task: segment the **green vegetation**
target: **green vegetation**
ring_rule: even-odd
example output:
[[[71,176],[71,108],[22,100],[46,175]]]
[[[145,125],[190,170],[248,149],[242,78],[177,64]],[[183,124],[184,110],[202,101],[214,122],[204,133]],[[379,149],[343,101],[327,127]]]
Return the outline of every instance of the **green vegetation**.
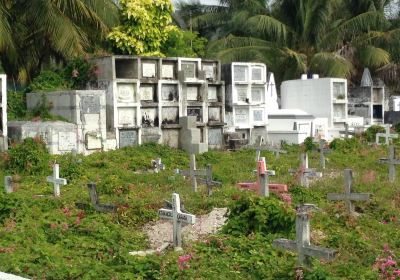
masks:
[[[272,241],[277,238],[294,238],[294,206],[300,203],[315,203],[322,211],[312,214],[312,244],[337,249],[339,253],[334,262],[326,263],[315,260],[313,269],[305,272],[304,279],[378,279],[380,274],[384,280],[397,273],[397,265],[391,265],[390,258],[397,262],[400,251],[399,211],[400,192],[388,180],[387,166],[376,163],[377,159],[386,155],[386,147],[373,148],[356,140],[339,140],[333,144],[334,150],[329,156],[324,178],[314,182],[309,190],[299,187],[294,179],[286,172],[289,168],[298,166],[298,155],[302,148],[297,146],[287,146],[288,154],[276,159],[270,152],[262,152],[270,168],[276,171],[277,176],[271,178],[272,182],[287,183],[293,199],[293,205],[287,205],[273,195],[269,198],[260,198],[251,193],[239,191],[234,185],[238,182],[254,180],[254,151],[248,150],[233,152],[212,151],[198,156],[198,167],[202,167],[209,163],[213,165],[215,179],[223,182],[223,186],[208,198],[206,189],[203,185],[198,193],[192,193],[190,183],[174,173],[175,168],[188,168],[188,154],[168,147],[151,144],[74,158],[70,155],[50,156],[44,151],[40,142],[30,139],[20,146],[12,149],[0,162],[0,177],[13,173],[16,191],[8,195],[0,193],[0,256],[1,270],[32,278],[61,279],[92,279],[101,275],[100,279],[295,279],[296,255],[272,247]],[[229,221],[221,233],[184,245],[184,252],[169,250],[162,254],[143,257],[129,256],[128,251],[148,249],[147,238],[141,229],[144,224],[158,219],[157,211],[163,204],[164,199],[171,200],[171,192],[179,192],[187,210],[198,215],[208,213],[214,207],[230,207]],[[357,219],[347,216],[343,203],[326,201],[327,192],[343,192],[343,168],[351,168],[355,171],[354,190],[358,192],[370,192],[374,194],[370,203],[356,203],[356,210],[363,215]],[[83,211],[75,207],[76,202],[89,202],[86,185],[90,181],[96,182],[101,201],[118,204],[118,211],[114,214],[101,214],[90,208]],[[52,186],[46,182],[45,176],[51,173],[50,162],[59,162],[61,175],[68,179],[68,185],[62,187],[60,199],[52,199]],[[151,167],[150,160],[160,156],[168,169],[158,174],[144,172]],[[318,167],[319,154],[313,150],[310,154],[310,167]],[[41,193],[46,197],[35,197]],[[385,266],[385,272],[379,270]]]

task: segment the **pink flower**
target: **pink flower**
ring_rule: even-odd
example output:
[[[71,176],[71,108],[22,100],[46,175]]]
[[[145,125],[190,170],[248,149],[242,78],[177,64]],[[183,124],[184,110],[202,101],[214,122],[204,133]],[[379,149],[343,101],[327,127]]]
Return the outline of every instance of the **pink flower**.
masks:
[[[384,264],[384,266],[387,266],[385,267],[390,266],[395,266],[397,264],[396,261],[392,260],[393,259],[389,256],[387,260]]]
[[[182,270],[191,267],[187,264],[185,263],[189,262],[192,258],[192,255],[188,254],[188,255],[179,256],[178,261],[178,265],[180,270]]]
[[[79,71],[77,69],[73,69],[73,70],[71,74],[72,79],[73,78],[77,78],[79,75]]]
[[[399,276],[400,278],[400,269],[397,269],[393,271],[393,273],[395,276]]]
[[[69,217],[71,215],[70,210],[68,207],[64,207],[66,208],[62,208],[64,209],[62,210],[65,215]]]
[[[281,194],[280,195],[280,196],[284,202],[290,205],[292,201],[292,197],[291,196],[289,193],[283,193]]]
[[[382,220],[382,224],[388,224],[388,221],[384,220],[383,222]]]

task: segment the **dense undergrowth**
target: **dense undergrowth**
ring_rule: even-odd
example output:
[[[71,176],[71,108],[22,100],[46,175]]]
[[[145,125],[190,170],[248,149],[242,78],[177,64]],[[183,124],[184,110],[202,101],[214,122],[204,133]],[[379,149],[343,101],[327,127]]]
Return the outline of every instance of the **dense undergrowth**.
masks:
[[[273,195],[269,198],[260,198],[250,193],[238,191],[235,186],[237,182],[255,180],[253,173],[255,152],[250,150],[231,152],[212,151],[198,156],[198,168],[209,163],[213,165],[214,178],[224,183],[210,198],[202,186],[199,193],[192,193],[190,183],[174,173],[175,168],[187,168],[189,164],[188,154],[163,146],[151,144],[74,158],[70,155],[58,156],[49,156],[39,148],[30,153],[18,147],[0,160],[0,176],[12,174],[16,185],[16,192],[9,194],[0,193],[0,270],[35,279],[295,279],[296,255],[273,248],[272,241],[277,238],[294,238],[295,205],[299,203],[314,203],[322,210],[314,213],[312,219],[312,244],[339,250],[335,261],[327,263],[315,260],[313,270],[305,271],[304,279],[380,279],[396,279],[398,255],[400,251],[399,210],[400,202],[399,179],[393,184],[388,181],[387,166],[376,163],[379,158],[386,156],[386,147],[372,147],[353,140],[335,141],[323,178],[313,182],[309,190],[298,186],[296,180],[289,175],[287,169],[298,167],[300,146],[287,146],[289,153],[278,159],[268,152],[261,153],[267,157],[268,167],[276,171],[277,176],[271,178],[272,182],[287,183],[293,198],[293,206],[288,206]],[[128,251],[147,249],[147,239],[140,229],[145,224],[158,219],[157,211],[163,204],[164,199],[170,200],[172,192],[179,192],[187,210],[198,215],[209,212],[213,207],[230,207],[231,213],[226,227],[218,234],[184,246],[184,253],[170,250],[163,254],[144,257],[129,256]],[[347,216],[343,203],[328,202],[325,195],[329,192],[343,192],[342,170],[350,167],[355,171],[354,192],[372,192],[372,200],[367,203],[356,203],[356,210],[363,215],[357,219]],[[96,182],[101,202],[118,204],[118,211],[114,214],[100,214],[93,209],[81,210],[75,207],[75,202],[89,202],[86,186],[87,182]],[[62,187],[60,199],[52,199],[52,186],[46,182],[46,176],[51,174],[51,164],[54,160],[60,163],[60,175],[68,179],[68,185]],[[159,174],[152,174],[145,171],[151,167],[150,160],[160,156],[167,169]],[[310,155],[310,167],[318,167],[319,154],[314,150]],[[181,255],[189,256],[183,267],[178,261]],[[36,157],[46,160],[35,165]],[[29,141],[24,145],[34,145],[35,141]]]

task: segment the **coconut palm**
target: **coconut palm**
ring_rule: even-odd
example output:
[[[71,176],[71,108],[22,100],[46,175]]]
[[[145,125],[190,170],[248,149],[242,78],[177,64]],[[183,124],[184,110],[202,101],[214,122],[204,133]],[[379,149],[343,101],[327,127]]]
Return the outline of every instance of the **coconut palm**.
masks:
[[[4,0],[0,0],[0,57],[1,63],[6,72],[22,81],[26,81],[38,73],[43,65],[48,63],[50,59],[63,60],[83,55],[97,47],[101,41],[109,33],[109,28],[118,23],[118,8],[112,0]]]
[[[392,1],[368,0],[277,0],[269,4],[264,1],[251,0],[247,1],[223,0],[219,10],[203,8],[204,13],[191,20],[203,29],[207,26],[213,26],[217,32],[213,35],[219,38],[212,41],[209,46],[209,55],[217,57],[225,62],[234,61],[256,60],[265,62],[277,75],[280,80],[298,77],[301,73],[314,72],[327,76],[350,77],[358,68],[369,67],[375,69],[389,64],[391,60],[391,52],[387,50],[389,41],[395,42],[397,30],[393,28],[389,20],[384,16],[384,8]],[[229,16],[224,16],[229,10]]]

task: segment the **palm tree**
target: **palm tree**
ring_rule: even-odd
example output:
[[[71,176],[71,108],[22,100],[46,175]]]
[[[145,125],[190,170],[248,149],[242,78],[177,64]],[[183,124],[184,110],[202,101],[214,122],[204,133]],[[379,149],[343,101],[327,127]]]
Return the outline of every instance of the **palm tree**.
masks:
[[[210,56],[214,56],[225,62],[236,61],[256,60],[264,62],[276,73],[279,80],[297,78],[301,73],[314,72],[326,76],[351,77],[359,68],[368,67],[375,69],[386,65],[390,62],[391,52],[387,50],[389,40],[392,44],[397,33],[384,14],[384,8],[392,1],[368,0],[277,0],[265,5],[265,1],[249,0],[243,1],[223,0],[219,9],[203,8],[204,13],[197,15],[192,21],[203,29],[207,26],[212,26],[218,31],[213,35],[219,38],[210,43],[208,50]]]
[[[9,0],[0,0],[0,62],[7,73],[23,82],[27,81],[38,73],[44,64],[48,63],[51,59],[62,60],[84,55],[98,47],[102,39],[106,38],[110,28],[118,23],[118,8],[112,0],[19,0],[15,1]]]

